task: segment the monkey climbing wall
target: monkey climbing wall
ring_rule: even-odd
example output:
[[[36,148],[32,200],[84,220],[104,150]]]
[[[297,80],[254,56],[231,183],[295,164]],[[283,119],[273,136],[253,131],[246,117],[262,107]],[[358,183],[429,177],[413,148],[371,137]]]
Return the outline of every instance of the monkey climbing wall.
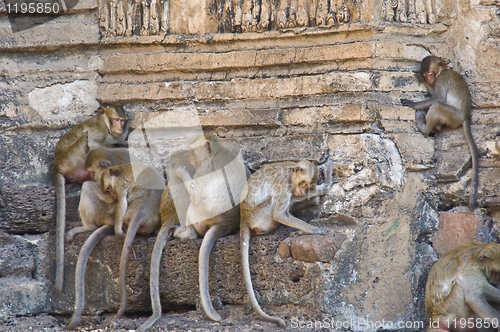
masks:
[[[330,320],[350,323],[350,330],[365,331],[363,320],[395,322],[385,330],[400,330],[400,323],[427,321],[423,302],[426,277],[432,263],[451,247],[469,240],[498,241],[500,159],[494,143],[498,140],[500,119],[500,18],[498,1],[419,0],[383,1],[272,0],[212,1],[81,1],[63,14],[44,24],[33,23],[26,29],[13,33],[6,2],[0,2],[0,140],[3,147],[0,151],[0,304],[0,325],[16,316],[41,316],[53,326],[63,326],[65,317],[48,319],[56,314],[70,315],[74,308],[74,266],[85,235],[77,235],[74,242],[67,243],[65,287],[59,299],[53,294],[55,198],[51,172],[55,144],[67,128],[93,115],[100,103],[121,103],[130,115],[133,129],[160,116],[171,117],[186,110],[195,112],[203,129],[238,149],[252,173],[270,162],[307,159],[321,165],[330,159],[334,166],[334,185],[318,207],[301,213],[300,217],[325,230],[326,235],[297,241],[301,234],[283,226],[273,234],[252,239],[251,260],[254,287],[266,312],[282,317],[291,329],[297,322]],[[466,78],[473,98],[472,132],[480,153],[478,210],[468,214],[467,201],[471,171],[469,149],[460,128],[424,138],[415,125],[415,110],[401,105],[400,99],[422,100],[426,91],[412,72],[419,68],[419,61],[430,53],[450,60],[448,65]],[[213,302],[229,324],[253,325],[255,318],[249,312],[241,272],[238,235],[219,240],[212,254],[210,277]],[[185,242],[176,240],[168,244],[162,259],[160,290],[164,309],[195,309],[198,296],[197,255],[200,241]],[[122,241],[110,236],[100,244],[88,264],[85,314],[94,315],[119,309],[118,270]],[[154,237],[141,237],[134,242],[137,259],[128,261],[129,312],[141,313],[150,310],[148,275]],[[67,221],[77,221],[78,184],[67,185]],[[156,137],[152,166],[162,170],[162,161],[173,148]],[[200,315],[201,319],[178,318],[182,327],[211,329],[218,327]],[[413,325],[406,330],[421,330]]]

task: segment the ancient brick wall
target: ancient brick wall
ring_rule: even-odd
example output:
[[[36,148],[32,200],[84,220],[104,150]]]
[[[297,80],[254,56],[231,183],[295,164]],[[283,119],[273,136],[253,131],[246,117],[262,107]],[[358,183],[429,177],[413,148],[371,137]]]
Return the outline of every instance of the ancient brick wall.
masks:
[[[67,245],[65,286],[62,298],[53,295],[55,199],[51,173],[54,146],[66,129],[93,114],[100,103],[121,102],[131,117],[131,127],[138,128],[159,118],[171,119],[194,113],[205,131],[216,134],[222,141],[238,149],[251,172],[270,162],[306,159],[322,164],[331,159],[335,172],[334,185],[319,207],[302,213],[301,217],[324,229],[328,240],[342,233],[347,236],[334,257],[309,263],[277,252],[281,243],[291,243],[294,231],[283,227],[274,234],[252,240],[251,261],[255,287],[264,306],[278,313],[287,305],[295,305],[299,319],[303,310],[310,319],[329,317],[342,321],[363,318],[399,322],[426,320],[423,299],[426,275],[434,260],[456,244],[473,239],[488,241],[497,240],[496,222],[500,217],[500,159],[495,147],[500,120],[500,18],[498,1],[419,0],[377,1],[278,0],[204,1],[80,1],[66,13],[46,23],[13,33],[5,0],[0,11],[0,230],[0,322],[16,315],[71,314],[74,304],[73,289],[74,268],[79,249],[87,235],[78,235],[73,243]],[[431,53],[450,60],[449,66],[466,77],[473,97],[472,132],[480,152],[479,208],[473,215],[466,210],[471,171],[469,149],[461,129],[451,130],[426,138],[416,128],[414,110],[400,105],[400,98],[422,99],[426,91],[414,76],[420,60]],[[163,306],[172,309],[197,305],[197,245],[174,240],[164,253],[161,278]],[[87,274],[100,276],[103,282],[93,283],[89,278],[85,313],[92,314],[118,310],[118,262],[122,241],[109,236],[92,255]],[[211,294],[223,304],[245,305],[237,235],[220,240],[214,249],[211,271]],[[136,239],[137,259],[128,265],[129,311],[149,311],[149,257],[154,241],[153,237]],[[148,159],[158,170],[175,145],[164,144],[161,136],[152,136],[153,156]],[[77,221],[78,185],[68,185],[68,221]]]

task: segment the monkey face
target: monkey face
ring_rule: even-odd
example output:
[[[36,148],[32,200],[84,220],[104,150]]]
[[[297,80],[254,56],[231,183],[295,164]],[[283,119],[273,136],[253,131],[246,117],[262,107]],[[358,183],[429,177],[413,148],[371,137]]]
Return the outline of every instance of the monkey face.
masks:
[[[104,188],[105,191],[108,192],[113,199],[114,200],[118,199],[117,198],[117,194],[113,189],[111,185],[112,184],[107,184]]]
[[[116,134],[122,134],[125,126],[128,120],[120,118],[111,118],[111,131]]]
[[[292,191],[293,195],[300,197],[304,196],[309,188],[311,183],[311,179],[307,176],[307,172],[301,169],[297,169],[292,175]]]
[[[129,130],[127,125],[128,121],[128,117],[122,107],[109,107],[105,109],[105,115],[109,123],[108,125],[112,136],[117,137],[123,134],[125,130]]]
[[[190,147],[192,151],[192,153],[189,159],[190,164],[196,168],[198,168],[204,160],[205,160],[209,157],[210,153],[209,148],[208,150],[207,145],[200,145],[202,146],[194,147]]]
[[[117,198],[117,192],[112,188],[116,187],[116,183],[118,180],[118,175],[120,174],[114,174],[120,170],[113,169],[110,167],[102,172],[101,177],[101,187],[102,191],[106,193],[106,192],[110,194],[113,199],[116,200]]]
[[[423,75],[424,77],[426,82],[430,85],[434,85],[436,77],[436,73],[434,71],[424,72]]]

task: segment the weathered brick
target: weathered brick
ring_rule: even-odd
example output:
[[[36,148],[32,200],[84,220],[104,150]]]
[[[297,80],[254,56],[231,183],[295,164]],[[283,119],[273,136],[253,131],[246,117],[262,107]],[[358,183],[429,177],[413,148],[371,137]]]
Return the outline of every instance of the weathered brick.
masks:
[[[441,256],[450,250],[457,246],[467,242],[477,240],[479,241],[484,240],[485,227],[483,217],[468,213],[441,212],[439,216],[439,227],[433,239],[433,246],[439,256]]]

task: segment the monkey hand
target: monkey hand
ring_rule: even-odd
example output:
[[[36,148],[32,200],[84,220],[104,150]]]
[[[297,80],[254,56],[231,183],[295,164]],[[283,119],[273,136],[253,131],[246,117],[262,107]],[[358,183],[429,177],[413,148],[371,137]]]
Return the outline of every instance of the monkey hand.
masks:
[[[406,106],[414,108],[415,102],[412,101],[408,99],[401,99],[401,104],[402,106]]]

